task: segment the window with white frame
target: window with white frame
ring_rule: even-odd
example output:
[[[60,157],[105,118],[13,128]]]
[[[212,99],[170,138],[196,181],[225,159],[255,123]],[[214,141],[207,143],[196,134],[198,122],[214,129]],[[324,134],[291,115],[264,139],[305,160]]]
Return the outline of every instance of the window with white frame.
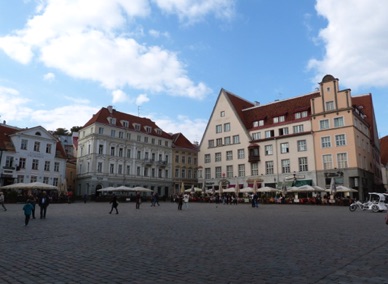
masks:
[[[217,138],[216,141],[216,146],[222,146],[222,138]]]
[[[225,111],[221,111],[220,113],[220,117],[224,117],[225,115]]]
[[[239,164],[238,167],[238,176],[240,177],[244,177],[245,175],[245,165],[243,164]]]
[[[213,148],[214,146],[214,140],[212,139],[208,141],[208,146],[209,148]]]
[[[233,165],[228,165],[226,168],[226,173],[228,178],[233,178]]]
[[[233,151],[226,151],[226,160],[229,160],[227,161],[232,160],[233,160]]]
[[[217,152],[216,154],[215,152],[215,162],[221,162],[221,152]]]
[[[103,127],[99,127],[99,134],[103,134],[104,132],[104,128]]]
[[[120,176],[123,172],[122,173],[123,167],[122,163],[121,165],[120,163],[118,166],[118,174],[120,174]]]
[[[221,178],[222,176],[222,171],[221,167],[215,167],[215,177],[217,178]]]
[[[331,147],[330,136],[324,136],[326,137],[321,137],[321,147],[324,148],[329,148]]]
[[[252,133],[252,140],[257,140],[261,139],[261,132],[254,132],[256,133]]]
[[[39,160],[37,159],[33,159],[32,162],[32,170],[38,170]]]
[[[20,158],[19,161],[19,168],[21,169],[25,169],[26,162],[26,158]]]
[[[336,146],[345,146],[346,144],[345,134],[338,134],[340,135],[335,135]]]
[[[288,173],[292,172],[290,170],[290,160],[288,159],[283,159],[285,160],[281,160],[282,173]]]
[[[114,174],[114,164],[110,164],[110,174]]]
[[[285,128],[280,128],[279,131],[279,136],[288,135],[289,133],[288,127],[283,127]]]
[[[258,169],[258,163],[251,163],[251,175],[253,176],[257,176],[259,174]]]
[[[21,142],[21,150],[27,150],[28,140],[26,139],[22,139]]]
[[[304,130],[304,126],[302,125],[295,125],[297,126],[293,126],[293,133],[302,133]]]
[[[111,132],[111,137],[115,137],[115,130],[112,129]]]
[[[205,168],[205,179],[210,179],[211,177],[211,169],[209,168]]]
[[[273,145],[266,145],[264,146],[265,152],[265,154],[266,156],[274,154],[273,153]]]
[[[333,167],[332,155],[330,154],[326,154],[322,156],[323,166],[324,169],[327,170],[332,169]]]
[[[226,145],[230,145],[231,143],[231,137],[229,136],[225,137],[224,138],[224,144]]]
[[[320,120],[320,130],[329,129],[329,120],[327,119],[323,119],[325,120]]]
[[[50,171],[50,161],[45,161],[44,170],[45,171]]]
[[[307,157],[300,157],[299,159],[298,157],[299,171],[303,172],[301,171],[308,171],[308,162]]]
[[[216,125],[216,133],[221,133],[222,131],[222,125],[220,124],[221,125]]]
[[[307,151],[307,145],[306,140],[298,140],[297,143],[297,148],[298,152]]]
[[[267,175],[270,174],[274,174],[274,162],[272,161],[266,161],[265,164],[266,173]]]
[[[52,145],[53,144],[47,144],[46,147],[46,153],[50,154],[51,153]]]
[[[281,143],[280,146],[280,151],[283,155],[285,153],[289,153],[289,143],[287,142],[285,143]]]
[[[54,165],[54,172],[59,172],[59,168],[60,166],[59,162],[55,162]]]
[[[49,180],[49,177],[44,177],[43,179],[43,183],[48,184]]]
[[[210,163],[211,162],[211,158],[210,154],[205,154],[205,155],[204,159],[205,163]]]
[[[245,157],[245,153],[244,149],[238,149],[237,152],[238,155],[238,159],[244,159]]]
[[[258,121],[254,121],[253,123],[253,127],[258,127],[259,126],[259,122]]]
[[[37,140],[34,144],[34,150],[35,152],[39,152],[40,150],[40,142],[37,142]]]
[[[230,123],[225,123],[224,126],[224,132],[229,132],[231,129]]]
[[[37,176],[33,175],[31,175],[30,180],[31,183],[36,182],[37,182]]]
[[[326,111],[330,111],[334,110],[335,106],[334,105],[334,101],[327,101],[325,104],[325,109]]]
[[[344,126],[344,122],[343,117],[337,117],[335,118],[334,119],[334,127],[340,127]]]
[[[337,157],[338,168],[347,168],[347,153],[339,153],[338,152]]]
[[[98,173],[102,173],[102,162],[98,162],[97,167],[97,171]]]
[[[269,130],[265,131],[265,138],[269,138],[274,137],[274,130]]]
[[[263,126],[264,124],[264,120],[259,120],[259,126]]]
[[[233,144],[239,144],[240,142],[239,135],[234,135],[233,138]]]

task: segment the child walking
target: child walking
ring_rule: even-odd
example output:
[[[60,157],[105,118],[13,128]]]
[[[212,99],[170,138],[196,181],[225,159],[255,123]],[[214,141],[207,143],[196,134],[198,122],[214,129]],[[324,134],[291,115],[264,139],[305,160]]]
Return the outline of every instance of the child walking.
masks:
[[[27,226],[29,222],[33,209],[33,206],[30,200],[28,199],[26,204],[24,205],[23,209],[25,216],[25,226]]]

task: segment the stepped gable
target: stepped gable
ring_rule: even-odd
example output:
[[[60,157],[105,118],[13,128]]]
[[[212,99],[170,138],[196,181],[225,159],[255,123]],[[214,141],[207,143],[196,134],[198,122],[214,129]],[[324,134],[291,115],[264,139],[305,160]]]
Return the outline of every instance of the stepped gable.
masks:
[[[251,130],[273,127],[273,118],[285,115],[285,121],[277,123],[275,124],[278,126],[292,122],[295,118],[294,114],[298,112],[308,111],[308,115],[305,119],[310,119],[311,113],[311,99],[315,98],[320,96],[319,92],[315,92],[307,95],[301,96],[280,101],[276,101],[265,105],[257,106],[247,109],[243,111],[245,125],[246,129]],[[264,119],[264,125],[255,127],[253,125],[255,121],[259,121]]]
[[[191,149],[196,150],[198,147],[192,143],[181,133],[177,133],[170,136],[172,136],[173,143],[173,147],[176,148],[180,148]]]
[[[92,125],[94,123],[98,123],[108,125],[113,125],[120,128],[144,133],[154,136],[169,139],[171,139],[171,136],[158,127],[153,121],[147,118],[144,118],[121,112],[117,111],[110,107],[106,108],[104,107],[99,110],[82,128]],[[108,118],[116,118],[116,124],[109,123]],[[152,128],[152,132],[150,133],[146,132],[144,126],[148,126]],[[129,125],[128,127],[124,127],[121,121],[128,121]],[[137,124],[141,125],[140,131],[136,130],[134,124]],[[159,129],[162,131],[160,135],[154,129]]]
[[[11,135],[18,132],[20,129],[15,128],[6,126],[4,125],[0,125],[0,148],[1,150],[10,151],[10,152],[15,151],[15,148],[10,138],[10,134]]]
[[[388,136],[386,136],[382,138],[381,137],[380,142],[381,159],[381,163],[384,165],[388,165]]]

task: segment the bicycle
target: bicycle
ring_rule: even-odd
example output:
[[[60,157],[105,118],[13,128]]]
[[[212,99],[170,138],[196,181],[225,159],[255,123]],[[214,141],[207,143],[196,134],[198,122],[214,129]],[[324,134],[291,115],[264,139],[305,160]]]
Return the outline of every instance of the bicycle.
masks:
[[[365,211],[368,207],[363,203],[359,201],[357,201],[349,205],[349,210],[352,212],[357,211],[355,210],[359,209],[363,211]]]

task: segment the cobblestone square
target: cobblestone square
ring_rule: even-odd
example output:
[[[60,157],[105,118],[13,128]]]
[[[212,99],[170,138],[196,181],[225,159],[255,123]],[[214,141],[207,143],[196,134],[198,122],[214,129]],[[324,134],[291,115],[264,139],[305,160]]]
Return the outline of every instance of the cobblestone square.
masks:
[[[218,205],[206,203],[190,203],[188,208],[178,212],[176,203],[161,202],[159,206],[151,207],[149,203],[143,203],[138,211],[133,203],[119,203],[119,214],[108,214],[110,207],[109,203],[79,202],[70,204],[50,204],[46,219],[39,220],[39,207],[36,213],[37,219],[31,220],[29,225],[24,227],[23,204],[6,204],[8,211],[0,211],[0,272],[0,283],[388,283],[388,227],[384,222],[385,213],[375,213],[358,211],[351,213],[347,207],[302,205],[261,205],[256,209],[247,204],[231,205]]]

